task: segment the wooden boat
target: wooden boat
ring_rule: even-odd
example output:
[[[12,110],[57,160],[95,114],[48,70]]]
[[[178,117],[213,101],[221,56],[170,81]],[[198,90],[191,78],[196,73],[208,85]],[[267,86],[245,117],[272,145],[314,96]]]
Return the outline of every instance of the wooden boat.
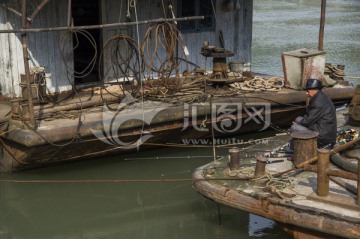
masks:
[[[0,65],[0,85],[2,96],[0,115],[0,169],[8,173],[37,166],[89,157],[96,157],[109,154],[172,143],[182,143],[181,139],[192,139],[223,136],[266,129],[270,126],[282,127],[289,125],[296,116],[304,112],[306,97],[301,88],[308,77],[322,77],[325,73],[325,52],[302,49],[284,56],[285,80],[251,73],[251,69],[231,70],[226,61],[251,63],[251,32],[253,5],[251,1],[243,1],[233,10],[237,14],[228,14],[222,10],[222,3],[216,2],[215,9],[207,7],[203,9],[211,25],[199,24],[205,16],[188,16],[182,7],[183,1],[175,1],[174,6],[180,6],[180,17],[139,20],[157,16],[174,15],[171,4],[160,8],[150,0],[145,1],[139,5],[133,4],[126,9],[119,0],[101,1],[38,1],[25,0],[20,2],[6,1],[0,5],[0,43],[4,52]],[[349,102],[353,94],[353,87],[338,88],[330,87],[325,91],[337,105]],[[176,22],[189,21],[195,23],[183,27],[205,27],[206,33],[202,35],[200,29],[190,29],[186,32],[180,32]],[[231,22],[233,27],[219,30],[220,24],[215,24],[216,19],[223,22]],[[234,52],[224,49],[226,39],[234,39],[226,43]],[[201,46],[201,58],[196,54]],[[223,112],[212,111],[215,106]],[[193,4],[194,9],[200,4]],[[212,46],[210,42],[221,47]],[[197,66],[192,70],[189,66]]]
[[[331,153],[347,150],[347,155],[351,155],[359,160],[359,146],[360,138],[356,138],[351,141],[335,147],[332,151],[320,149],[314,158],[306,153],[314,150],[310,148],[303,148],[313,141],[302,140],[301,147],[295,146],[295,152],[291,162],[287,156],[271,153],[266,153],[273,158],[263,156],[259,151],[276,152],[282,145],[286,145],[289,139],[289,135],[279,135],[268,139],[269,145],[254,145],[244,149],[230,152],[231,157],[215,161],[196,169],[193,175],[193,188],[204,196],[219,203],[227,205],[244,211],[271,219],[279,223],[282,227],[296,238],[360,238],[360,232],[360,169],[356,161],[351,172],[345,171],[329,161],[333,162]],[[307,160],[298,161],[296,150]],[[348,126],[340,124],[342,129],[347,129]],[[351,128],[358,131],[358,127]],[[338,118],[339,123],[344,121]],[[240,161],[235,158],[240,157]],[[313,165],[317,161],[317,165]]]
[[[278,92],[248,93],[237,96],[232,93],[227,97],[215,97],[200,103],[175,105],[157,101],[150,101],[140,102],[136,100],[126,103],[119,103],[115,101],[108,105],[112,108],[121,110],[106,111],[102,105],[95,107],[97,99],[101,100],[100,96],[83,96],[82,106],[70,101],[65,105],[55,106],[51,105],[42,105],[38,107],[36,113],[38,121],[37,131],[32,130],[30,125],[21,117],[21,111],[17,114],[14,109],[10,114],[11,106],[2,107],[2,112],[8,114],[9,118],[3,125],[1,131],[1,151],[0,164],[3,171],[11,172],[47,164],[128,151],[135,151],[144,148],[179,143],[184,145],[183,139],[196,139],[227,136],[269,128],[265,120],[265,112],[271,120],[271,126],[284,127],[288,126],[296,116],[304,113],[306,97],[305,93],[290,89],[285,89]],[[337,104],[345,104],[353,93],[353,88],[330,88],[325,90]],[[229,107],[225,110],[233,113],[223,112],[215,118],[211,108],[215,105]],[[269,107],[266,113],[263,107],[258,112],[252,108],[265,105]],[[225,128],[226,124],[230,124],[231,128]],[[284,109],[283,105],[291,105]],[[190,109],[193,115],[188,115]],[[88,103],[92,107],[86,107]],[[260,111],[260,115],[254,115]],[[212,131],[216,126],[216,130]]]

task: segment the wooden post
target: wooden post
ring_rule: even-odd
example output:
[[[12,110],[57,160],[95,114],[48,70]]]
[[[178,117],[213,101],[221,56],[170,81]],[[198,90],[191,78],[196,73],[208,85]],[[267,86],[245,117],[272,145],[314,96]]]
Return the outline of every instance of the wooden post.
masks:
[[[329,176],[327,171],[329,167],[330,161],[330,151],[325,149],[319,149],[318,152],[318,163],[317,182],[317,195],[320,196],[327,196],[329,192]]]
[[[33,101],[33,100],[30,77],[30,69],[28,60],[29,60],[27,45],[27,36],[26,32],[21,34],[24,63],[24,64],[26,79],[26,86],[28,90],[28,99],[29,109],[30,123],[32,128],[36,130],[36,124],[34,112]],[[25,29],[27,28],[27,18],[26,14],[27,4],[27,0],[22,0],[22,28]]]
[[[312,131],[307,131],[305,132],[295,132],[291,134],[292,139],[293,137],[294,143],[294,166],[299,165],[304,162],[317,156],[317,140],[318,132]]]
[[[321,3],[321,12],[320,23],[319,36],[318,49],[319,51],[323,51],[323,42],[324,34],[325,22],[326,4],[326,0],[322,0]]]
[[[229,162],[230,169],[231,171],[236,170],[238,170],[240,167],[240,161],[239,154],[240,150],[237,148],[231,148],[233,149],[229,149],[230,157],[230,164]]]

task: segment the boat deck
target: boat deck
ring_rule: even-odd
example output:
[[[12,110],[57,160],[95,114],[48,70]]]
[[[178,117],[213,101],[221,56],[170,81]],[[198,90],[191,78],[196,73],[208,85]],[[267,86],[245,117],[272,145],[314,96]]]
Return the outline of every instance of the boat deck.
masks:
[[[355,238],[360,238],[360,207],[357,197],[357,181],[330,176],[329,187],[329,195],[321,197],[317,195],[317,173],[294,168],[294,164],[291,158],[278,156],[273,158],[269,157],[266,166],[266,173],[260,177],[254,177],[257,158],[260,155],[264,155],[268,153],[260,153],[270,151],[275,152],[288,143],[290,135],[278,135],[267,140],[268,144],[253,145],[248,148],[240,150],[240,170],[230,170],[228,157],[213,162],[196,169],[193,175],[194,182],[193,187],[202,195],[223,204],[265,217],[296,228],[304,228],[309,231],[331,235],[336,237]],[[346,113],[338,111],[338,120],[339,130],[350,128],[345,123]],[[331,164],[330,169],[340,169],[335,165]],[[359,132],[360,127],[351,127]]]

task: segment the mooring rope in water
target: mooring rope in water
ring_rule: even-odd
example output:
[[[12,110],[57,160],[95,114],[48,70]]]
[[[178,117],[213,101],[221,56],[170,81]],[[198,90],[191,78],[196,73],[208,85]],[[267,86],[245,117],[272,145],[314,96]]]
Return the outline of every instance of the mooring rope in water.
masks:
[[[183,148],[181,147],[192,148],[207,148],[214,147],[211,145],[203,145],[191,144],[171,143],[162,144],[160,143],[154,143],[144,142],[143,145],[161,146],[168,147],[178,147]],[[255,139],[251,139],[247,141],[241,141],[240,139],[241,142],[225,144],[219,144],[214,146],[218,148],[225,147],[240,145],[252,145],[257,142],[261,142],[272,141],[270,140],[276,141],[276,139],[272,139],[275,137],[273,136],[269,136],[271,137],[266,137],[254,140]],[[202,143],[205,142],[200,140],[198,141],[197,142],[195,138],[192,142]],[[208,143],[213,143],[210,141],[206,141]],[[245,148],[242,149],[245,150]]]
[[[133,160],[146,160],[163,159],[198,159],[209,158],[213,158],[213,156],[193,156],[187,155],[189,156],[165,156],[161,157],[157,156],[153,157],[148,157],[130,158],[125,158],[124,160],[130,161]],[[218,160],[222,159],[224,157],[222,156],[217,156]]]
[[[0,183],[122,183],[143,182],[179,182],[194,181],[193,179],[189,178],[185,178],[181,179],[94,179],[74,180],[45,180],[47,179],[41,180],[27,180],[7,179],[2,179],[1,178]]]
[[[152,183],[175,182],[191,182],[195,183],[199,181],[223,181],[240,180],[242,181],[247,179],[235,178],[204,178],[200,179],[186,178],[177,178],[175,179],[91,179],[69,180],[58,180],[56,179],[52,180],[46,179],[40,180],[42,179],[34,180],[29,180],[7,179],[0,179],[0,183]]]

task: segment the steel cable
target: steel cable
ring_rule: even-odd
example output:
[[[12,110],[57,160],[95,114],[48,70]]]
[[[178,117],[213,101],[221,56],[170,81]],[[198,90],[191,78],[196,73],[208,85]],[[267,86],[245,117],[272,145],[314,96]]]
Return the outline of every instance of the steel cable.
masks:
[[[116,35],[107,40],[100,55],[100,62],[99,67],[103,65],[104,68],[103,75],[99,77],[102,79],[102,88],[110,94],[117,97],[124,96],[129,93],[134,97],[137,95],[141,81],[141,62],[137,45],[136,41],[124,34],[119,34],[121,35]],[[122,94],[116,94],[112,92],[107,89],[106,85],[119,85]]]
[[[60,54],[63,62],[68,72],[71,76],[79,78],[83,78],[91,74],[96,64],[97,60],[98,51],[96,42],[92,35],[87,31],[85,30],[73,30],[68,32],[67,32],[61,36],[60,42],[61,42]],[[80,44],[79,37],[82,37],[89,41],[90,44],[94,50],[93,56],[88,64],[80,71],[76,71],[74,67],[70,66],[68,63],[69,60],[66,53],[68,52],[67,46],[67,42],[71,42],[71,44],[74,40],[75,44],[71,47],[73,53],[78,48]],[[74,38],[73,40],[71,39]]]
[[[160,22],[149,27],[144,37],[144,39],[141,45],[141,56],[144,63],[147,68],[148,74],[148,79],[153,79],[155,74],[157,74],[158,81],[148,80],[147,83],[153,88],[160,87],[164,87],[172,92],[177,91],[181,88],[180,71],[181,62],[185,62],[185,70],[188,70],[188,65],[183,42],[181,38],[179,38],[179,32],[174,24],[167,22]],[[181,51],[177,52],[177,46],[180,46]],[[177,58],[186,59],[180,62]],[[175,74],[177,77],[170,77]],[[177,56],[180,52],[181,56]]]

